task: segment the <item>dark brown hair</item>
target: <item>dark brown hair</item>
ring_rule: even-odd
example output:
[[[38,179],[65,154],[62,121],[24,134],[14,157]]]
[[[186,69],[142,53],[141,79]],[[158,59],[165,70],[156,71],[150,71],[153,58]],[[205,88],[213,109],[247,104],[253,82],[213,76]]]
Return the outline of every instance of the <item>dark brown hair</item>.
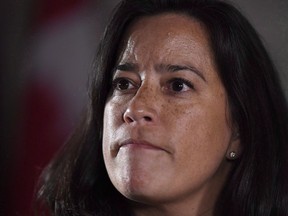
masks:
[[[102,149],[103,111],[112,83],[112,75],[122,37],[129,25],[139,17],[150,16],[167,12],[185,14],[196,19],[205,25],[210,35],[210,40],[221,80],[227,92],[232,115],[239,129],[243,151],[240,159],[235,161],[235,165],[224,189],[218,207],[219,215],[236,216],[280,216],[288,215],[288,180],[287,176],[288,110],[285,98],[282,91],[276,70],[255,30],[241,13],[231,5],[222,1],[212,0],[123,0],[115,10],[114,14],[106,30],[95,60],[90,83],[90,101],[86,115],[81,125],[58,155],[52,162],[43,174],[39,192],[39,200],[48,205],[52,215],[62,216],[69,215],[129,215],[126,199],[113,187],[107,175],[103,160]]]

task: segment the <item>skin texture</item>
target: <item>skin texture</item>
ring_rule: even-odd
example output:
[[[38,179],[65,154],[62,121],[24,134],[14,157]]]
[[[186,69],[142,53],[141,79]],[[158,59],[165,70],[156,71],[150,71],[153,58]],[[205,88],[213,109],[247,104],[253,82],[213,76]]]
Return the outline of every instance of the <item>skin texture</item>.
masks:
[[[240,141],[233,136],[234,132],[233,123],[230,115],[226,92],[218,76],[207,34],[204,26],[193,18],[183,15],[169,13],[155,16],[141,18],[131,25],[124,39],[122,52],[118,60],[118,65],[113,78],[113,90],[106,103],[104,115],[103,148],[104,161],[110,178],[116,189],[131,201],[131,207],[135,215],[213,215],[214,206],[218,196],[224,184],[231,167],[231,162],[226,157],[230,151],[239,151]]]

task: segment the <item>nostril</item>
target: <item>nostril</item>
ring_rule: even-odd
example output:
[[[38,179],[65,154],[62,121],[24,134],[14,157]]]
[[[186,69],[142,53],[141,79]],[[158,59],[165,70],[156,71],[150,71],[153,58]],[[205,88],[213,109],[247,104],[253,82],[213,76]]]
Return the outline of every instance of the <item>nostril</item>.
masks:
[[[129,117],[125,116],[127,117],[124,117],[124,120],[128,123],[134,122],[133,121],[133,119]]]
[[[152,121],[152,118],[148,116],[144,116],[144,120],[146,121],[150,121],[148,122]]]
[[[148,123],[152,123],[154,121],[154,117],[152,111],[149,111],[141,109],[135,110],[137,109],[131,110],[132,109],[127,109],[123,114],[123,116],[122,117],[124,122],[129,124],[135,122],[141,123],[140,122],[144,123],[144,122]]]

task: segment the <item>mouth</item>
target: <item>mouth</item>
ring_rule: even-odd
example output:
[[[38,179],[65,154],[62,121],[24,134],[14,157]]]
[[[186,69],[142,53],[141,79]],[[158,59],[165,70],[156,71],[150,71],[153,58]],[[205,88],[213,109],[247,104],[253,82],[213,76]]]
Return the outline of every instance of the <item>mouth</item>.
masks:
[[[147,141],[143,140],[128,139],[119,143],[119,149],[124,148],[138,148],[154,150],[159,151],[166,151],[166,152],[168,151],[161,147],[153,144]]]

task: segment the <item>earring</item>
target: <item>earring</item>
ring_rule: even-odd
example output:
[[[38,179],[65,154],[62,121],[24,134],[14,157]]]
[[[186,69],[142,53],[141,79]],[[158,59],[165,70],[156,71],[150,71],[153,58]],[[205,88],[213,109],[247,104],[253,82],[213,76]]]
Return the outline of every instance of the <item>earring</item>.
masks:
[[[235,151],[231,151],[229,154],[230,159],[235,159],[236,157],[236,152]]]

